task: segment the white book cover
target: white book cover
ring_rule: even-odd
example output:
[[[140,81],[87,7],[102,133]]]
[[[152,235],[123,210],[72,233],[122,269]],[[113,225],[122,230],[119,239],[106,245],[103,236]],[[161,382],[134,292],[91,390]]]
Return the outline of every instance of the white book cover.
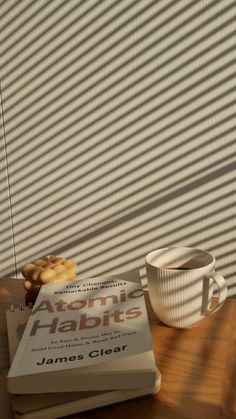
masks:
[[[91,377],[100,376],[112,388],[121,388],[125,385],[129,388],[133,387],[138,378],[139,371],[140,385],[152,385],[150,381],[141,381],[141,372],[147,377],[149,373],[154,372],[154,363],[149,325],[139,272],[135,271],[120,275],[102,278],[94,278],[56,284],[44,285],[41,289],[31,314],[8,375],[8,387],[11,392],[23,392],[22,388],[32,385],[32,380],[37,374],[37,381],[39,386],[44,384],[49,386],[47,391],[64,391],[56,381],[54,373],[60,378],[66,377],[70,380],[73,375],[79,367],[80,376],[88,374],[90,377],[88,381],[83,378],[85,390],[105,389],[103,384],[97,388],[92,387],[98,385],[99,379],[91,381]],[[138,366],[140,355],[147,351],[146,364],[142,371],[142,367]],[[81,385],[73,383],[70,388],[74,391],[82,389]],[[122,383],[121,372],[126,372],[123,377],[125,382]],[[127,375],[130,370],[131,375],[136,373],[136,378]],[[48,377],[47,384],[43,378],[45,373]],[[64,381],[68,391],[69,381]],[[108,372],[106,377],[103,372]]]
[[[147,387],[131,389],[108,390],[98,391],[86,391],[62,393],[32,394],[23,394],[13,395],[12,399],[14,415],[18,419],[52,419],[70,414],[76,413],[119,402],[124,401],[138,397],[154,394],[160,390],[161,376],[157,369],[156,378],[156,382],[154,387]],[[23,333],[26,324],[31,313],[31,309],[22,305],[18,306],[12,306],[6,313],[9,347],[9,352],[11,363],[13,359]],[[149,353],[143,353],[142,364],[145,364],[146,356]]]

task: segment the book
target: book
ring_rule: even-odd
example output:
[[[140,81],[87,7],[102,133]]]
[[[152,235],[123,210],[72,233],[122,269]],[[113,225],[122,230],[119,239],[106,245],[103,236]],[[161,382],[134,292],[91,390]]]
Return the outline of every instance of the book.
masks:
[[[144,396],[153,395],[157,393],[160,389],[161,381],[161,375],[157,369],[155,387],[146,387],[138,389],[123,390],[99,391],[63,393],[30,394],[12,395],[13,412],[16,419],[53,419],[71,414],[78,413],[92,409]],[[31,308],[21,305],[17,307],[12,306],[6,313],[9,351],[10,362],[12,362],[27,322],[31,312]]]
[[[160,386],[159,379],[158,379],[155,386],[150,388],[146,388],[123,390],[84,392],[62,393],[54,393],[26,395],[13,395],[13,408],[15,419],[56,419],[56,418],[83,412],[89,410],[121,402],[127,401],[132,399],[155,394],[159,391]]]
[[[89,391],[120,390],[148,388],[155,388],[157,370],[154,358],[147,314],[142,287],[138,270],[130,273],[107,277],[73,281],[69,283],[44,285],[41,289],[28,321],[11,366],[7,379],[8,391],[14,394],[28,394],[44,392]]]

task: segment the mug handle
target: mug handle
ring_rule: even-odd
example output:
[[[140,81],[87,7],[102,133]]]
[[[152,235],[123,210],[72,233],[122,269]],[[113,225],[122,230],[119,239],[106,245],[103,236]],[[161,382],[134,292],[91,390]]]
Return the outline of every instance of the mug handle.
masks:
[[[215,282],[218,288],[219,297],[218,295],[218,297],[219,299],[216,306],[212,308],[208,308],[208,307],[204,310],[204,314],[212,314],[219,310],[225,301],[227,296],[227,286],[224,277],[217,273],[212,273],[204,277],[209,281],[211,279]],[[210,302],[208,305],[209,306]]]

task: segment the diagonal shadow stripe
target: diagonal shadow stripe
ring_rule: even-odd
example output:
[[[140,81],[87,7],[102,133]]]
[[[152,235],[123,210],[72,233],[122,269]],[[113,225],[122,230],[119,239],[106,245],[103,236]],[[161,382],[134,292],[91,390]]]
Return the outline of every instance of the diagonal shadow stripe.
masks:
[[[201,161],[203,157],[199,157],[193,161],[191,161],[180,168],[173,170],[168,175],[162,176],[161,181],[165,179],[172,178],[181,171],[188,168]],[[234,145],[234,139],[228,143],[217,149],[212,151],[211,152],[209,157],[222,151],[226,148]],[[90,207],[97,205],[100,200],[101,203],[104,199],[104,196],[101,196],[99,200],[94,201],[88,205],[87,201],[85,204],[87,209]],[[136,179],[122,187],[119,188],[119,192],[120,191],[125,188],[125,189],[138,182],[139,178],[137,176]],[[198,150],[199,146],[198,146],[180,156],[183,158],[187,157],[194,151]],[[46,220],[51,218],[51,214],[47,216],[43,215],[40,221],[38,218],[38,222],[42,221],[46,222]],[[59,224],[67,219],[67,216],[54,222],[51,226],[54,225]],[[61,206],[59,209],[53,209],[54,217],[62,212]],[[133,169],[127,173],[124,173],[119,179],[120,181],[123,177],[125,178],[133,172]],[[178,156],[169,161],[169,164],[174,165],[178,160]],[[155,174],[157,169],[155,168],[147,173],[146,176],[150,176],[151,174]],[[169,186],[170,189],[180,183],[179,179],[178,182],[172,182]],[[215,167],[217,163],[215,162],[205,168],[208,170]],[[54,208],[57,199],[56,197],[55,203],[51,203],[50,205],[46,205],[46,208]],[[166,186],[158,190],[159,194],[168,190]],[[158,165],[158,172],[165,168],[165,164]],[[224,163],[232,159],[231,153],[229,156],[224,158]],[[115,206],[116,201],[103,208],[103,211],[111,206]],[[34,215],[42,213],[43,209],[40,207],[34,214]],[[65,200],[70,197],[71,193],[65,194],[63,196]],[[76,195],[74,201],[70,202],[70,207],[78,200]],[[150,164],[151,162],[157,160],[155,156],[146,164]],[[27,231],[27,229],[31,229],[29,225],[26,229],[25,225],[24,228],[22,226],[22,231]],[[96,193],[103,190],[103,186],[99,187],[101,188],[97,188]],[[218,139],[218,135],[217,137],[212,138],[210,142],[214,142]],[[139,187],[139,191],[136,190],[132,193],[135,195],[142,190]],[[156,178],[149,186],[149,187],[153,185],[157,182]],[[85,200],[91,193],[84,195],[83,199]],[[78,211],[76,210],[75,212],[71,212],[70,216],[72,217]],[[164,156],[161,154],[158,158],[159,161]],[[140,203],[140,199],[137,203],[136,199],[135,206]],[[199,174],[199,170],[192,175]],[[112,181],[107,184],[110,185],[115,182]],[[232,133],[233,129],[231,129],[227,131]],[[143,198],[147,200],[151,196]],[[121,211],[127,211],[127,207]],[[20,209],[17,213],[18,214],[22,211]],[[96,206],[94,211],[97,213]],[[223,134],[225,135],[228,133],[226,132]],[[17,231],[20,233],[21,229]],[[189,178],[185,178],[186,181]],[[87,185],[83,185],[83,189],[84,187]],[[39,192],[37,188],[37,194]],[[39,231],[42,231],[41,227]],[[203,171],[201,169],[201,174]],[[207,158],[207,155],[204,157]],[[79,209],[82,210],[82,207]],[[16,212],[14,213],[16,216]]]
[[[190,50],[194,46],[207,39],[208,40],[212,35],[220,30],[226,26],[224,22],[220,27],[218,27],[206,35],[203,36],[198,40],[188,46],[181,51],[173,57],[171,61],[180,54],[184,55],[184,53]],[[97,72],[97,69],[93,69],[97,59],[101,55],[98,55],[83,66],[78,69],[70,75],[70,78],[82,71],[85,67],[86,68],[92,67],[92,71],[86,75],[86,77],[80,81],[82,84],[96,72]],[[45,81],[40,83],[40,87],[43,88],[44,84],[54,80],[57,75],[67,69],[68,65],[72,65],[78,62],[76,61],[84,56],[79,56],[74,58],[70,63],[68,63],[56,73]],[[186,34],[179,39],[172,40],[171,47],[175,47],[181,42],[186,40],[186,37],[190,37],[192,35],[200,29],[201,31],[201,24],[195,28],[191,30]],[[141,57],[141,55],[155,46],[157,42],[159,43],[172,34],[172,29],[169,32],[153,42],[147,47],[145,49],[141,49],[139,53]],[[129,51],[139,43],[137,40],[113,57],[113,61],[117,58]],[[166,19],[159,27],[159,28],[166,25],[185,10],[185,8],[177,12],[172,16]],[[118,71],[128,64],[134,60],[134,56],[130,56],[128,60],[116,67],[116,72]],[[134,70],[137,71],[147,64],[153,60],[153,56],[152,58],[142,63]],[[228,6],[218,14],[217,12],[214,16],[215,19],[221,16],[222,18],[222,13],[226,13],[232,6],[228,10]],[[112,48],[113,48],[127,38],[128,35],[126,35],[115,43],[112,44]],[[187,18],[184,22],[186,24],[190,22],[197,17],[195,13],[193,16]],[[99,70],[103,69],[110,63],[110,59],[99,66]],[[54,85],[53,89],[60,87],[61,83],[65,83],[68,77],[60,81],[58,84]],[[106,76],[98,81],[100,83],[108,77],[114,73],[114,68],[110,73],[106,74]],[[156,31],[155,28],[142,37],[143,40]],[[182,23],[175,28],[175,32],[183,27],[183,21]],[[206,24],[212,22],[214,17],[210,17],[206,22]],[[158,52],[158,56],[164,52],[167,49],[165,48]],[[134,69],[131,72],[125,75],[126,78],[133,73]],[[37,86],[35,89],[31,90],[30,95],[37,90]],[[7,97],[8,101],[14,94],[13,91],[12,94]],[[60,59],[58,59],[54,64],[55,68]],[[32,80],[28,80],[27,84],[23,85],[26,87]],[[103,51],[103,54],[106,54],[110,49]],[[88,54],[89,50],[85,51],[83,55]],[[15,102],[12,106],[16,106],[19,102]],[[41,71],[37,76],[38,77],[42,75]],[[18,78],[22,78],[23,74],[18,76]],[[200,16],[204,11],[199,11]],[[140,29],[140,26],[134,30]],[[46,68],[42,71],[44,72],[47,70]],[[9,106],[8,110],[12,109]],[[208,6],[211,8],[212,4]],[[132,33],[129,34],[131,37]],[[103,41],[100,40],[99,43]],[[25,98],[28,96],[26,94]]]
[[[157,91],[157,86],[161,86],[161,83],[192,62],[196,57],[192,57],[177,67],[168,72],[164,75],[142,89],[136,92],[119,103],[107,110],[91,121],[86,123],[86,129],[97,125],[103,118],[106,122],[108,116],[116,113],[118,109],[122,109],[124,105],[140,97],[141,101],[136,105],[130,109],[104,125],[101,129],[106,129],[111,123],[115,123],[130,114],[154,100],[174,88],[178,88],[178,85],[189,79],[193,76],[217,61],[222,59],[234,51],[234,46],[226,49],[222,52],[200,66],[196,69],[192,70],[167,86]],[[181,97],[190,90],[213,78],[218,74],[231,67],[233,72],[233,66],[235,62],[235,57],[232,60],[217,67],[215,70],[178,92],[174,97]],[[44,110],[46,105],[44,104],[43,106],[30,114],[12,127],[7,129],[8,136],[11,134],[10,143],[19,137],[19,133],[15,137],[11,135],[23,125]],[[76,100],[77,102],[80,95],[76,90],[76,98],[72,97],[61,105],[46,114],[48,120]],[[70,123],[70,128],[75,125],[93,115],[97,109],[96,106],[83,115],[77,117],[73,123]],[[128,92],[126,87],[114,96],[110,97],[101,104],[100,110],[116,99],[117,100],[122,94]],[[45,122],[45,118],[43,115],[42,118],[33,123],[20,133],[21,136],[25,135],[38,126],[38,124]],[[81,103],[80,106],[83,107],[95,100],[97,97],[101,96],[117,83],[113,83],[113,85],[96,95]],[[140,84],[144,79],[149,77],[150,74],[146,74],[138,80],[129,85],[129,89]],[[51,129],[62,120],[59,118],[48,125],[41,133]],[[78,109],[76,108],[64,113],[64,119],[78,113]],[[173,101],[172,97],[163,101],[155,110]],[[22,109],[7,120],[8,125],[17,116],[21,115]],[[147,99],[143,100],[143,95],[155,88],[155,93],[151,94]],[[48,107],[55,102],[55,98],[47,104]],[[31,107],[32,103],[24,108],[24,112]],[[62,97],[65,92],[56,97],[57,100]],[[234,35],[230,34],[225,38],[230,39]],[[203,50],[200,55],[204,55],[207,51]],[[67,95],[71,90],[71,88],[66,91]],[[83,126],[79,132],[83,132],[84,128]],[[64,129],[64,131],[69,128],[68,125]],[[163,66],[158,66],[157,71]],[[220,45],[226,39],[220,41]],[[90,90],[89,86],[86,91]],[[29,142],[33,139],[26,140]],[[63,132],[60,128],[60,133]],[[200,92],[197,94],[200,96]]]
[[[134,233],[140,226],[153,221],[154,223],[163,216],[173,212],[177,209],[187,205],[188,202],[192,202],[191,198],[190,200],[184,202],[169,209],[163,210],[161,211],[158,206],[158,213],[153,216],[145,217],[145,222],[140,222],[139,218],[136,223],[131,226],[126,228],[122,234],[124,234],[125,232],[126,238],[128,233],[131,235],[127,238],[122,240],[122,246],[140,237],[139,233],[135,235]],[[197,211],[201,211],[209,206],[221,201],[225,198],[229,198],[230,192],[217,199],[214,199],[206,203],[206,204],[194,207],[194,209],[188,210],[184,212],[177,216],[171,216],[171,224],[177,221],[183,220],[186,217],[197,212]],[[204,220],[204,217],[194,218],[194,221],[189,222],[175,228],[170,229],[165,231],[165,233],[157,235],[159,241],[179,231],[184,231],[188,227],[192,225],[194,228],[194,224]],[[94,256],[102,255],[103,251],[98,250],[96,253],[97,243],[92,244],[90,242],[87,247],[83,245],[83,253],[80,252],[80,256],[88,250],[91,251],[94,247],[95,251]],[[206,217],[210,218],[216,215],[221,215],[225,211],[232,208],[234,204],[230,204],[223,207],[214,211]],[[142,245],[147,247],[149,240],[144,241],[144,237],[156,229],[155,228],[153,223],[153,227],[149,228],[145,227]],[[170,220],[160,222],[162,229],[170,224]],[[100,238],[99,243],[99,247],[107,242],[107,238]],[[109,251],[116,250],[117,244],[115,245],[109,245]],[[112,234],[112,239],[118,238],[119,234],[116,235]],[[129,249],[131,250],[134,248],[130,246]],[[200,199],[198,194],[196,199]],[[182,234],[181,237],[182,240]]]
[[[18,32],[28,24],[36,14],[39,15],[41,11],[45,11],[45,4],[44,4],[36,10],[32,9],[32,13],[29,17],[24,20],[19,18],[23,17],[28,9],[32,8],[32,4],[33,3],[29,2],[24,9],[23,9],[12,18],[13,19],[8,20],[6,24],[1,26],[2,33],[4,33],[4,30],[12,26],[13,29],[12,32],[8,33],[7,37],[2,36],[2,42],[8,39],[13,35]],[[64,7],[64,5],[68,4],[68,0],[65,0],[57,4],[55,2],[55,8],[48,12],[46,16],[44,15],[41,19],[37,21],[37,25],[39,26],[44,23],[48,20]],[[9,45],[7,49],[2,51],[3,55],[7,50],[9,50],[15,46],[15,45],[23,40],[29,35],[32,36],[32,27],[27,31],[26,31],[13,42]],[[58,20],[54,21],[55,26],[60,23],[78,9],[79,4],[82,1],[80,0],[79,3],[75,3],[73,7],[64,13]],[[26,43],[24,48],[19,49],[15,56],[16,57],[21,54],[24,50],[35,42],[39,40],[46,32],[45,31],[35,36],[33,40],[27,44]],[[88,10],[81,14],[79,20],[92,10],[93,10],[99,5],[100,1],[97,0],[97,2],[93,2],[93,4]],[[1,16],[2,20],[10,11],[17,7],[17,4],[13,3],[9,9]],[[10,60],[5,62],[6,64],[11,61]],[[48,44],[44,43],[44,47]],[[77,22],[77,19],[74,21]],[[14,21],[15,23],[13,27]]]
[[[203,123],[203,119],[201,117],[201,120],[197,121],[194,125],[202,124]],[[37,191],[37,193],[44,189],[46,185],[44,184],[42,188],[38,188]],[[127,176],[129,174],[131,174],[133,169],[132,169],[124,174],[124,176]],[[108,186],[115,182],[112,179],[111,181],[107,183],[107,187]],[[149,172],[149,174],[153,173],[157,170],[155,169],[151,169]],[[165,178],[173,175],[173,173],[172,171],[171,173],[165,176]],[[103,186],[99,186],[101,187],[98,187],[97,192],[102,189],[103,189]],[[129,181],[128,186],[130,186],[134,183],[134,181],[130,182]],[[174,133],[176,134],[172,137],[176,139],[176,135],[180,134],[178,133]],[[157,146],[155,147],[159,147],[162,145],[159,143],[155,145]],[[164,156],[166,154],[164,153],[160,155],[160,158]],[[77,190],[75,191],[80,191],[80,187],[75,189]],[[197,134],[193,137],[197,138],[198,136],[198,134]],[[211,115],[207,115],[208,120],[210,116]],[[55,189],[54,191],[56,194],[57,190],[57,189]],[[72,171],[70,171],[65,175],[67,175]],[[109,172],[105,174],[109,176]],[[76,178],[74,182],[76,186]],[[175,186],[173,185],[175,184],[171,184],[171,187]],[[88,197],[90,193],[85,195]],[[187,129],[183,130],[182,129],[182,134],[185,130]],[[86,173],[84,173],[83,176],[86,176]],[[219,110],[221,111],[224,109],[222,108]],[[136,179],[135,182],[135,184],[136,183],[138,179]],[[16,203],[18,204],[21,200],[20,200]],[[19,192],[17,192],[17,193],[20,197]],[[230,156],[227,158],[231,158],[231,154]],[[120,180],[123,177],[119,177]],[[31,186],[33,186],[33,183],[31,183]],[[125,188],[127,188],[127,185],[125,185]],[[213,140],[210,140],[210,144],[212,141]],[[172,162],[173,162],[176,160],[174,159]],[[167,139],[163,140],[165,142],[166,140]],[[174,173],[177,173],[178,171],[177,172],[175,171]],[[104,199],[104,197],[100,198],[103,199]],[[178,143],[178,147],[180,146]],[[58,190],[60,190],[60,186],[59,188]],[[206,169],[209,169],[209,165],[208,168]],[[103,176],[101,177],[104,177],[104,173]],[[66,194],[64,197],[67,196]],[[53,201],[52,204],[50,205],[53,205]],[[138,191],[134,192],[137,193],[137,192]],[[170,123],[169,126],[171,125]],[[104,165],[104,160],[103,163]],[[85,186],[84,184],[83,187]],[[121,186],[120,189],[121,191]],[[69,194],[68,197],[70,194],[69,192]],[[93,204],[94,206],[94,201]]]
[[[193,221],[187,222],[175,228],[168,230],[163,233],[157,235],[154,239],[161,243],[164,239],[169,240],[169,236],[171,236],[176,233],[181,232],[180,236],[182,241],[184,241],[189,238],[189,232],[187,235],[185,232],[188,227],[193,227],[191,234],[193,237],[198,234],[204,232],[206,227],[194,229],[194,225],[200,221],[204,221],[202,217],[197,218]],[[114,245],[115,246],[109,245],[109,253],[113,250],[117,249],[116,256],[117,259],[127,255],[127,248],[131,253],[136,249],[135,240],[141,235],[132,236],[122,241],[122,250],[120,250],[120,246]],[[90,250],[94,249],[93,256],[94,257],[104,256],[104,250],[98,250],[101,245],[107,242],[107,239],[100,239],[99,242],[99,247],[97,245],[92,245],[88,246],[87,250],[92,251]],[[142,240],[142,246],[145,247],[150,243],[150,238],[145,238],[145,236],[154,231],[155,227],[150,228],[145,228],[145,233]],[[208,225],[208,229],[211,229],[220,225],[224,222],[232,220],[234,216],[230,215],[219,222],[215,222]],[[216,215],[220,215],[229,208],[233,208],[231,204],[215,211],[210,216]],[[86,257],[86,249],[84,246],[82,251],[79,256],[83,259],[83,263],[89,261]],[[182,218],[182,219],[187,215],[184,213],[180,216],[171,218],[171,223]],[[115,258],[112,254],[109,258],[106,254],[106,262],[108,263]],[[134,232],[135,228],[133,225],[132,228],[125,230],[126,235],[129,230]],[[96,266],[102,265],[105,262],[102,262],[102,257],[100,263],[96,262]],[[169,221],[165,221],[167,222],[162,223],[161,227],[168,225]],[[145,221],[145,223],[151,221],[149,220]],[[157,217],[153,217],[154,221]],[[83,239],[79,244],[83,243]],[[125,247],[128,243],[130,245]]]
[[[182,103],[181,107],[177,107],[173,110],[169,111],[168,113],[163,115],[159,117],[159,121],[163,119],[176,111],[181,108],[188,105],[192,101],[196,100],[202,96],[203,96],[209,92],[209,93],[220,86],[220,85],[233,79],[233,74],[227,78],[222,80],[215,85],[211,86],[209,90],[202,90],[204,91],[196,94],[196,95],[186,102]],[[89,146],[85,151],[81,152],[80,148],[78,146],[78,151],[74,153],[73,157],[70,156],[69,159],[70,163],[74,161],[77,161],[78,157],[82,158],[82,155],[87,153],[89,149],[94,149],[94,146]],[[155,107],[155,110],[160,109],[166,104],[172,102],[172,97],[166,101],[160,104],[159,106]],[[48,158],[48,151],[46,150],[45,152],[41,153],[40,158],[40,163],[42,165],[41,160],[44,156]],[[12,160],[12,161],[9,167],[11,167],[11,174],[14,175],[14,164],[16,160]],[[105,151],[103,150],[96,155],[96,158],[103,155],[103,160],[102,165],[104,165],[104,155]],[[48,170],[44,171],[44,175],[49,174],[54,172],[54,169],[50,169],[50,165]],[[81,164],[80,162],[80,167],[86,166],[90,160],[86,160]],[[26,176],[18,176],[17,183],[21,182]],[[184,88],[181,93],[175,96],[175,98],[180,97],[186,92]],[[38,170],[40,166],[36,162],[36,167],[34,164],[34,170]],[[197,108],[195,108],[193,112],[197,112],[197,110],[200,110],[203,105],[201,105]],[[66,155],[63,160],[63,165],[67,164]],[[96,168],[101,167],[101,163],[97,164]],[[45,160],[43,160],[43,168],[45,165]],[[69,169],[68,174],[71,173],[72,169]],[[108,145],[108,151],[111,146]],[[129,126],[133,125],[129,122]],[[112,147],[114,151],[114,144]],[[58,154],[60,156],[60,149]],[[17,160],[20,158],[17,156]],[[127,116],[129,113],[127,111]],[[168,129],[169,127],[171,125],[168,125]],[[128,150],[126,149],[126,154]],[[18,172],[18,169],[15,170]],[[187,92],[189,90],[188,87]],[[117,147],[117,143],[116,145],[115,147]],[[129,149],[133,147],[131,146]],[[95,159],[95,157],[92,158]],[[65,176],[65,174],[62,175]],[[95,171],[95,166],[94,169]]]
[[[2,32],[7,26],[13,23],[23,14],[25,14],[30,7],[32,7],[32,6],[29,2],[23,9],[16,14],[10,19],[8,21],[4,26],[2,23],[1,28]],[[2,22],[5,17],[12,11],[15,9],[16,5],[13,1],[11,4],[8,0],[2,0],[1,3],[2,6],[7,3],[8,3],[8,7],[5,12],[4,12],[0,14],[1,22]],[[41,7],[41,8],[42,9],[44,6]],[[5,39],[3,38],[2,38],[3,40]]]
[[[221,177],[234,170],[235,164],[236,163],[232,163],[224,167],[214,171],[209,174],[182,187],[178,188],[174,192],[169,193],[162,197],[154,200],[146,204],[141,207],[135,209],[124,215],[119,216],[111,221],[108,220],[103,223],[104,224],[99,226],[98,223],[92,224],[89,227],[89,233],[87,228],[77,233],[70,235],[70,245],[63,246],[63,245],[56,248],[55,249],[56,254],[63,254],[68,248],[72,248],[78,244],[82,243],[119,226],[126,222],[142,215],[142,214],[152,210],[152,209],[157,208],[166,203],[171,201],[177,197],[187,193],[204,185],[216,179]],[[28,246],[29,249],[32,246]]]
[[[54,52],[61,49],[69,44],[67,43],[71,41],[76,37],[83,38],[75,44],[77,45],[67,49],[67,53],[70,54],[74,51],[79,49],[79,47],[92,38],[96,39],[95,40],[95,47],[99,45],[107,36],[103,38],[97,44],[97,39],[96,37],[100,31],[101,31],[107,26],[107,22],[103,23],[95,30],[90,34],[84,38],[81,37],[81,33],[89,27],[92,27],[92,24],[96,22],[108,12],[113,9],[115,5],[119,5],[121,1],[116,0],[115,3],[111,3],[108,7],[100,12],[88,22],[85,24],[80,26],[78,23],[82,18],[88,14],[81,15],[72,22],[71,26],[74,24],[78,25],[78,29],[78,30],[71,35],[65,39],[55,48]],[[121,16],[137,3],[135,0],[133,0],[110,20],[110,22],[114,21],[113,22]],[[37,52],[44,49],[50,43],[54,41],[59,36],[65,31],[61,30],[60,32],[54,35],[44,43],[40,47]],[[25,71],[10,82],[13,84],[30,71],[41,62],[38,60]],[[130,23],[137,15],[137,10],[135,15],[127,19],[118,27],[121,28]],[[144,12],[154,5],[156,0],[153,0],[151,4],[143,7],[140,12]],[[35,56],[35,52],[32,52],[24,61],[24,63],[30,60]],[[38,38],[32,40],[32,44],[39,39],[44,35],[44,31],[42,34],[39,34]],[[40,76],[50,69],[50,67],[47,67],[41,71]],[[44,57],[44,60],[50,58],[51,53],[47,52]],[[117,31],[117,29],[112,29],[109,35],[110,36],[114,35]],[[12,74],[17,68],[13,66],[8,75]],[[89,51],[94,47],[92,47],[84,52],[83,56],[89,53]],[[54,63],[55,67],[59,62],[61,58],[56,60]],[[26,49],[31,45],[31,41],[29,44],[26,44],[25,49]],[[101,5],[101,2],[97,1],[96,7]],[[13,60],[11,58],[10,60],[4,64],[7,65]],[[88,12],[94,10],[93,5]],[[82,55],[76,58],[82,58]],[[169,8],[169,4],[168,6],[163,9]],[[68,65],[72,65],[71,61]],[[58,25],[58,22],[54,23]]]
[[[160,65],[148,72],[143,76],[142,76],[136,81],[131,83],[130,88],[158,71],[163,68],[170,63],[181,54],[183,55],[187,52],[193,49],[193,47],[206,39],[209,41],[208,39],[224,27],[224,25],[229,24],[229,20],[209,33],[193,43],[189,45],[179,52],[172,57],[166,60]],[[220,44],[233,36],[233,34],[231,33],[224,37],[219,41],[217,41],[203,50],[198,53],[183,63],[178,67],[174,69],[169,72],[164,76],[159,81],[160,82],[173,74],[184,66],[188,65],[188,63],[191,63],[193,59],[197,59]],[[157,58],[154,54],[154,56],[150,58],[139,66],[126,74],[116,81],[105,88],[102,93],[104,93],[122,81],[123,78],[127,78],[126,79],[136,72],[141,68],[142,68]],[[76,95],[77,99],[93,88],[93,87],[107,79],[108,77],[114,73],[114,69],[110,73],[105,75],[105,76],[86,88],[82,91]],[[80,80],[80,84],[86,84],[84,82],[88,80],[97,70],[92,70],[84,79]],[[75,86],[74,84],[69,88],[67,88],[66,93],[71,92],[72,94],[77,85],[77,81]],[[93,100],[100,95],[100,93],[97,95],[93,95],[89,101],[83,103],[83,106]],[[158,52],[158,57],[161,56],[167,49],[165,48]],[[41,99],[49,94],[51,90],[49,90],[44,94],[39,97]],[[57,85],[53,86],[53,90],[61,86],[61,80]],[[123,64],[121,68],[129,63],[130,61],[132,62],[131,58]],[[25,107],[25,111],[30,108],[33,104],[30,104]],[[47,105],[48,106],[53,103],[54,99],[49,101]],[[11,110],[12,106],[8,107],[6,103],[6,109]],[[126,91],[126,89],[122,89],[119,95]],[[58,97],[58,99],[64,95],[63,91]],[[14,101],[13,107],[17,106],[17,101]],[[185,37],[181,36],[181,42],[185,40]],[[34,89],[29,92],[30,96],[34,91]],[[175,41],[176,47],[179,43],[179,41]],[[119,71],[120,67],[116,68],[116,72]],[[50,79],[47,79],[46,83],[49,83]],[[17,113],[12,116],[13,119],[17,114]],[[7,99],[8,101],[11,96],[8,96]],[[100,71],[102,67],[100,65],[99,69]],[[146,48],[143,52],[144,52],[148,49]],[[171,44],[171,47],[175,46]],[[41,88],[43,85],[41,82]],[[85,67],[88,65],[86,63]],[[204,69],[205,64],[203,64]],[[72,74],[70,77],[74,76]],[[35,91],[38,89],[36,87]],[[24,96],[27,98],[27,95]],[[65,79],[63,83],[66,81]]]
[[[188,143],[190,141],[194,141],[192,140],[197,139],[209,130],[209,128],[206,128],[199,133],[198,133],[184,141],[184,145]],[[154,150],[157,146],[159,147],[167,141],[169,139],[164,138],[162,141],[157,144],[156,144],[149,150],[153,149]],[[216,136],[206,142],[206,145],[211,144],[212,141],[216,141],[220,137]],[[98,204],[98,202],[105,198],[103,197],[99,198],[101,199],[92,202],[92,205]],[[37,189],[37,193],[41,193],[45,188],[45,183],[42,189],[38,188]],[[14,211],[14,216],[18,215],[21,211],[22,210],[18,211]],[[84,197],[84,198],[88,198],[91,194],[92,193],[87,193]],[[174,174],[172,173],[177,173],[176,170],[174,172],[172,171],[168,176],[168,177],[173,175]],[[70,192],[69,194],[63,195],[64,199],[70,196]],[[223,122],[221,121],[214,126],[216,128],[220,124]],[[159,158],[163,157],[166,154],[164,153],[157,157]],[[40,213],[43,209],[43,208],[39,208],[38,213]],[[23,200],[19,199],[21,200],[18,200],[17,205],[22,201],[23,203]],[[89,186],[88,182],[87,184],[83,185],[83,187],[88,186]],[[192,150],[197,150],[198,146],[198,145]],[[133,173],[132,172],[132,168],[128,173],[129,174]],[[227,131],[223,134],[222,133],[219,135],[226,135]],[[175,135],[170,138],[176,138],[176,132]],[[77,193],[80,189],[81,188],[76,188]],[[106,174],[106,176],[109,175],[109,170]],[[184,132],[182,131],[177,134],[181,134],[180,135]],[[127,173],[124,173],[124,176],[127,176]],[[75,182],[76,185],[77,178],[76,178],[74,182]],[[124,187],[126,187],[131,184],[129,182],[129,184]],[[45,197],[46,199],[47,193],[47,192],[46,192]],[[44,208],[48,207],[48,205],[47,204]],[[21,190],[17,192],[20,194]],[[54,204],[54,202],[52,202],[52,207]],[[223,121],[228,120],[228,118],[227,118]],[[172,160],[173,163],[176,160]],[[151,173],[154,173],[152,169]],[[111,182],[107,184],[111,185]],[[180,146],[178,145],[176,149]],[[55,212],[55,216],[56,214],[58,212]],[[211,127],[210,127],[211,130],[213,128]],[[209,119],[210,115],[208,115]],[[171,187],[173,186],[175,185],[171,185]],[[55,190],[56,194],[57,190]],[[15,193],[14,196],[16,198]],[[35,212],[36,216],[37,212]],[[231,130],[230,128],[229,133]],[[95,166],[94,171],[96,168]],[[202,119],[201,122],[203,122]],[[209,169],[209,168],[210,167],[206,168]],[[188,155],[187,153],[186,156]],[[166,187],[165,190],[166,192]],[[98,189],[97,192],[99,191]],[[145,200],[147,199],[146,197]]]
[[[85,241],[87,240],[106,231],[143,214],[166,203],[181,195],[191,191],[191,190],[196,189],[205,184],[225,175],[235,169],[235,163],[232,163],[224,167],[214,171],[207,175],[202,177],[199,179],[189,183],[183,187],[179,188],[163,197],[154,200],[146,205],[143,205],[141,208],[135,209],[124,216],[119,217],[115,220],[110,223],[109,222],[104,226],[97,228],[93,232],[83,236],[84,237],[79,239]],[[54,250],[59,254],[64,252],[62,251],[67,249],[61,246]],[[71,242],[70,247],[74,247],[77,243],[76,239],[75,241]]]
[[[107,256],[103,261],[101,260],[93,265],[91,263],[91,268],[96,268],[97,272],[96,275],[106,274],[110,272],[112,267],[112,271],[119,271],[121,268],[123,271],[127,270],[126,265],[133,265],[133,267],[137,268],[137,264],[139,257],[137,256],[130,256],[128,251],[125,252],[120,254],[119,253],[119,257],[123,255],[122,261],[118,259],[118,258],[118,254],[116,258],[112,257],[111,256],[108,260]],[[187,240],[187,246],[192,247],[199,247],[199,242],[193,243],[190,241],[192,237],[192,233],[180,238],[183,240]],[[165,247],[170,247],[175,245],[172,240],[166,240],[164,246]],[[210,235],[208,240],[215,239],[219,239],[220,234],[215,235]],[[160,247],[159,242],[160,244],[159,237],[156,237],[155,243],[158,244],[154,247],[156,248]],[[88,269],[84,269],[84,270],[80,268],[79,274],[82,275],[86,273]],[[71,251],[71,257],[75,257],[78,258],[78,251],[75,251],[73,255]],[[70,244],[64,246],[67,250],[72,249]],[[225,229],[224,232],[226,234],[230,232],[230,229]],[[79,240],[74,248],[78,249]],[[143,265],[140,265],[138,268],[139,269],[143,268]],[[226,280],[228,276],[224,274]],[[89,261],[93,259],[92,257]],[[82,261],[85,263],[85,260]],[[204,229],[201,231],[205,231]]]

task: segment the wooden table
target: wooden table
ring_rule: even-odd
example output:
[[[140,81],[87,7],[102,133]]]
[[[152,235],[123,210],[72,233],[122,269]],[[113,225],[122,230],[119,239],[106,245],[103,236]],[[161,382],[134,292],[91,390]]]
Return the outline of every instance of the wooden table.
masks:
[[[211,418],[218,419],[236,419],[236,404],[235,400],[236,390],[236,301],[227,300],[222,309],[212,316],[205,319],[198,325],[190,329],[180,330],[167,327],[157,320],[149,304],[148,295],[146,295],[151,328],[157,365],[162,374],[162,384],[160,392],[155,396],[147,396],[137,399],[71,416],[69,418],[92,419],[121,419],[207,419]],[[12,303],[18,304],[24,302],[24,291],[20,280],[3,277],[0,281],[0,419],[12,419],[11,401],[5,387],[5,379],[9,366],[8,349],[5,316],[5,312]]]

